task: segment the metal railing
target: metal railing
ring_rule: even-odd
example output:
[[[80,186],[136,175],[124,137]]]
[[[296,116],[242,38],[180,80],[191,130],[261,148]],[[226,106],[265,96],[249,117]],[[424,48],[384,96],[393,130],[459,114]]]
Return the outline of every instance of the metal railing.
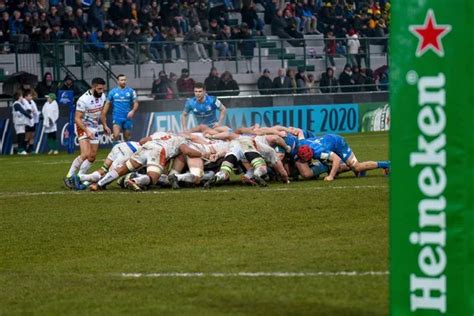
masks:
[[[184,60],[184,65],[192,71],[193,62],[199,61],[200,57],[209,57],[213,66],[222,59],[234,63],[235,73],[243,72],[247,70],[242,62],[249,60],[257,60],[257,71],[262,72],[265,60],[279,60],[281,67],[297,68],[302,66],[311,70],[316,60],[324,60],[326,68],[339,58],[344,58],[346,62],[353,64],[360,64],[364,63],[366,68],[371,68],[371,57],[376,55],[385,57],[388,65],[387,43],[388,37],[370,38],[365,37],[359,38],[361,49],[358,54],[350,55],[347,51],[347,43],[350,38],[337,38],[277,39],[263,36],[245,40],[228,40],[222,41],[205,39],[193,42],[179,41],[153,42],[117,42],[103,43],[105,47],[100,47],[93,43],[81,41],[62,41],[47,43],[32,43],[27,46],[11,45],[12,50],[15,54],[16,71],[23,70],[20,55],[39,53],[41,76],[43,76],[46,67],[53,67],[57,79],[61,77],[61,73],[65,73],[79,79],[84,79],[84,68],[93,64],[99,66],[108,80],[116,78],[111,66],[125,63],[133,66],[135,78],[141,76],[141,65],[148,62],[161,64],[163,70],[168,64],[179,59]],[[335,43],[337,50],[334,54],[327,54],[327,47],[329,43]],[[245,56],[242,50],[247,45],[256,49],[246,48],[253,53]],[[75,74],[67,68],[78,67],[79,72]],[[376,52],[372,51],[372,47],[378,48]],[[206,53],[201,56],[202,52],[202,46]]]

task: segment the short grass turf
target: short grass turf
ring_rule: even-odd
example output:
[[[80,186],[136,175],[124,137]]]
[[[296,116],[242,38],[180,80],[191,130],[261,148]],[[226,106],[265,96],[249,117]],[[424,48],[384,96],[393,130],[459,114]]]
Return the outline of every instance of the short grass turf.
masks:
[[[361,273],[370,271],[383,272],[388,271],[388,180],[379,170],[370,172],[366,178],[355,178],[349,173],[328,184],[321,180],[293,182],[289,185],[272,184],[267,188],[244,187],[239,185],[222,186],[211,190],[187,189],[176,191],[161,189],[140,193],[121,191],[114,183],[106,192],[69,192],[62,186],[62,179],[73,157],[65,154],[57,156],[1,157],[0,162],[1,174],[0,187],[0,314],[91,315],[143,314],[148,315],[218,315],[222,314],[249,315],[383,315],[388,313],[388,275],[330,275],[310,276],[303,273],[354,271]],[[375,160],[388,159],[388,135],[384,133],[347,135],[348,142],[360,160]],[[205,273],[200,277],[123,277],[122,273]],[[272,276],[250,277],[228,275],[240,272],[298,272],[301,276],[283,277]],[[206,273],[226,273],[224,277],[212,277]],[[106,157],[106,151],[100,151],[99,159]]]

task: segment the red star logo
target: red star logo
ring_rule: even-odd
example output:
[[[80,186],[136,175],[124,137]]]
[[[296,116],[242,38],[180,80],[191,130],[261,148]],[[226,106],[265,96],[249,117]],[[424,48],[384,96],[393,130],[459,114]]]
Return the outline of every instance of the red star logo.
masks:
[[[444,50],[441,39],[448,33],[451,31],[451,25],[437,25],[433,9],[429,9],[425,18],[424,25],[411,25],[409,28],[410,32],[416,36],[419,40],[416,55],[418,57],[422,56],[424,53],[430,49],[440,57],[444,57]]]

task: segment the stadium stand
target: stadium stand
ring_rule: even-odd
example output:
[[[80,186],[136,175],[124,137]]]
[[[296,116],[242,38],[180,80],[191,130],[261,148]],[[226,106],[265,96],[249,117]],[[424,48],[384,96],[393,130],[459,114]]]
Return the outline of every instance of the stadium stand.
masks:
[[[240,95],[258,94],[257,81],[264,69],[270,69],[275,77],[279,68],[304,69],[319,82],[329,66],[333,68],[335,78],[339,78],[347,64],[361,68],[358,74],[364,76],[387,64],[387,40],[390,17],[390,0],[301,0],[286,2],[271,0],[211,0],[155,1],[145,0],[77,1],[69,0],[0,0],[0,53],[2,57],[1,69],[8,73],[24,70],[42,77],[48,71],[56,75],[55,80],[60,81],[67,75],[82,79],[106,75],[113,80],[114,74],[123,73],[127,75],[130,83],[142,94],[149,94],[153,76],[163,69],[166,73],[181,73],[182,68],[189,68],[194,81],[204,81],[213,65],[221,74],[229,70],[240,86]],[[59,70],[53,72],[55,65]],[[297,92],[310,90],[305,88]]]

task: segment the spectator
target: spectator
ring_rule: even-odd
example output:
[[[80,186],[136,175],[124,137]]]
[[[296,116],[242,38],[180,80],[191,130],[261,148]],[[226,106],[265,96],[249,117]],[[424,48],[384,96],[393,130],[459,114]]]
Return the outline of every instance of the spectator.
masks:
[[[133,31],[130,33],[129,38],[128,37],[129,42],[134,42],[135,46],[134,52],[138,52],[138,60],[137,60],[139,63],[152,62],[154,63],[152,54],[150,52],[150,45],[147,40],[141,33],[141,31],[139,27],[134,27]],[[140,54],[144,54],[145,58],[140,58]]]
[[[189,45],[191,44],[193,48],[195,53],[201,62],[212,62],[212,60],[208,58],[207,52],[202,41],[206,40],[207,34],[202,32],[201,26],[199,25],[195,25],[191,30],[184,38],[184,41]]]
[[[173,95],[175,99],[179,98],[180,97],[177,85],[178,76],[175,73],[171,72],[170,73],[169,77],[170,81],[170,86],[173,92]]]
[[[358,66],[353,66],[352,69],[352,78],[354,82],[355,87],[354,87],[353,91],[357,92],[362,91],[362,86],[364,85],[365,79],[361,73],[360,71],[360,67]]]
[[[129,17],[131,17],[131,12],[126,12],[127,8],[124,5],[123,0],[114,0],[116,1],[112,4],[111,4],[107,12],[108,13],[108,17],[113,24],[114,25],[123,28],[127,28],[130,22]]]
[[[289,93],[294,94],[298,93],[297,92],[296,72],[294,69],[288,69],[286,74],[287,76],[290,80],[290,88],[291,88]]]
[[[379,83],[378,87],[380,91],[388,91],[389,85],[389,71],[388,67],[380,74],[379,79]]]
[[[242,22],[242,23],[246,23],[246,24],[251,31],[257,31],[258,36],[259,35],[263,35],[263,28],[264,24],[262,20],[258,17],[256,9],[253,0],[248,1],[250,2],[244,3],[241,10]]]
[[[294,46],[304,46],[304,42],[300,39],[304,38],[303,34],[298,31],[298,22],[295,18],[292,12],[292,11],[287,9],[286,11],[285,9],[285,17],[287,25],[286,30],[286,31],[292,38],[299,39],[299,40],[295,40],[289,41],[290,44]]]
[[[90,30],[87,24],[87,22],[82,9],[78,8],[75,12],[75,18],[74,22],[78,30],[84,38],[85,38],[91,35]]]
[[[296,85],[296,89],[297,87],[296,93],[304,94],[308,93],[307,84],[308,79],[305,72],[305,68],[303,67],[298,67],[298,71],[296,75],[295,74]]]
[[[58,105],[56,101],[56,96],[54,93],[50,93],[47,95],[45,95],[46,101],[42,110],[43,120],[44,133],[46,133],[47,137],[47,148],[49,149],[48,154],[58,154],[57,131],[57,121],[59,116],[59,112]]]
[[[51,73],[50,72],[46,72],[43,77],[43,81],[39,82],[37,86],[36,85],[36,90],[38,94],[39,97],[43,96],[48,95],[52,93],[55,94],[56,92],[56,88],[53,84],[53,78]],[[38,105],[42,105],[41,103]]]
[[[218,52],[218,56],[220,60],[226,60],[224,59],[230,60],[234,55],[235,57],[235,48],[234,44],[231,40],[231,36],[232,36],[230,27],[226,25],[225,25],[216,38],[217,40],[215,47]],[[212,28],[212,23],[213,25],[212,21],[210,25],[210,31]],[[215,21],[217,20],[212,20]]]
[[[62,19],[61,26],[62,27],[65,29],[69,29],[70,27],[75,26],[75,17],[73,13],[73,10],[71,6],[67,6],[65,9],[61,19]]]
[[[291,94],[291,82],[290,77],[286,76],[286,72],[284,68],[280,68],[278,71],[278,76],[274,78],[273,83],[274,94]]]
[[[163,70],[159,72],[159,76],[158,80],[155,81],[153,86],[152,88],[152,92],[155,96],[155,100],[169,100],[174,98],[173,91],[170,80],[167,77],[167,73]]]
[[[49,23],[49,25],[53,26],[56,25],[61,25],[61,19],[58,15],[58,10],[56,6],[51,6],[50,9],[50,13],[47,18]]]
[[[270,77],[270,70],[268,69],[264,69],[263,73],[260,77],[257,82],[257,86],[260,94],[263,95],[269,95],[273,94],[273,85],[272,81]]]
[[[242,41],[240,45],[241,54],[246,61],[247,68],[247,72],[245,73],[253,73],[252,60],[254,56],[254,50],[256,46],[256,42],[253,38],[252,32],[250,28],[244,23],[243,23],[241,28],[241,32],[240,37]]]
[[[343,72],[340,74],[339,79],[339,83],[341,87],[341,92],[352,92],[354,91],[353,84],[354,86],[354,81],[352,77],[352,71],[351,66],[350,64],[346,64]]]
[[[102,7],[103,5],[102,0],[95,0],[93,4],[90,7],[87,20],[89,28],[90,29],[96,28],[101,31],[104,31],[105,27],[105,12],[104,12]]]
[[[337,46],[335,37],[332,31],[328,31],[326,35],[325,42],[325,49],[326,57],[329,61],[332,67],[335,67],[335,63],[334,58],[336,56],[336,52]]]
[[[337,80],[334,76],[334,72],[333,68],[329,67],[328,67],[326,71],[326,72],[321,75],[320,84],[319,82],[320,91],[323,93],[337,93],[338,91],[338,84]]]
[[[232,75],[229,71],[226,71],[221,75],[220,80],[218,86],[219,95],[222,96],[235,96],[239,95],[240,91],[238,83],[234,80]]]
[[[317,93],[317,88],[315,79],[313,74],[308,74],[307,79],[306,85],[308,93],[310,94],[314,94]]]
[[[36,128],[39,122],[39,114],[36,103],[33,99],[33,91],[29,89],[23,90],[23,99],[24,107],[31,112],[31,118],[26,121],[25,130],[25,135],[26,149],[27,153],[32,153],[34,145],[34,139]]]
[[[212,67],[210,71],[209,76],[206,78],[204,82],[205,88],[208,93],[208,94],[213,95],[218,91],[218,85],[220,80],[219,75],[219,74],[216,67]]]
[[[214,42],[221,39],[218,37],[223,37],[223,41],[224,40],[228,39],[224,36],[225,34],[221,34],[222,30],[218,24],[217,19],[213,19],[209,22],[209,26],[207,30],[208,35],[208,39],[211,43],[210,47],[211,49],[209,53],[210,56],[212,56],[212,48],[215,46],[219,53],[219,57],[221,57],[220,55],[221,51],[220,50],[221,46],[222,46],[220,42],[216,43]]]
[[[132,50],[131,52],[131,56],[129,56],[129,51],[130,49],[126,43],[125,45],[125,36],[123,32],[123,29],[117,26],[114,30],[112,40],[113,44],[112,49],[115,50],[115,54],[119,63],[124,64],[128,64],[135,56],[134,52]]]
[[[278,36],[281,39],[290,39],[291,37],[287,32],[286,30],[288,26],[286,19],[283,16],[283,9],[282,11],[281,9],[277,11],[276,16],[273,17],[271,25],[271,29],[272,35]]]
[[[58,89],[58,90],[73,91],[74,97],[78,97],[80,94],[81,93],[74,83],[74,82],[72,78],[73,77],[67,76],[64,79],[63,83]]]
[[[98,30],[93,32],[92,32],[89,38],[90,43],[91,41],[91,45],[90,47],[92,51],[96,53],[99,57],[105,60],[108,60],[107,53],[104,42],[102,41],[103,33],[102,31]]]
[[[2,14],[2,18],[0,21],[0,53],[8,53],[8,48],[6,45],[11,41],[10,34],[10,22],[9,13],[5,10]]]
[[[150,53],[153,57],[153,60],[158,63],[165,60],[164,57],[164,43],[165,39],[160,31],[158,29],[157,31],[151,30],[150,34],[151,38],[151,40],[149,48]]]
[[[362,71],[365,73],[364,88],[363,90],[366,91],[376,91],[377,89],[375,83],[374,75],[372,70],[368,68],[367,68]]]
[[[201,25],[203,30],[206,31],[208,30],[209,22],[209,12],[207,4],[207,2],[203,0],[201,0],[197,5],[196,11],[197,11],[198,16],[200,24]]]
[[[180,45],[176,44],[176,40],[177,32],[175,28],[174,27],[170,27],[165,34],[166,34],[165,38],[166,42],[168,42],[165,46],[165,50],[167,61],[179,62],[183,62],[185,61],[181,59],[181,54]],[[176,59],[172,59],[172,50],[175,50]]]
[[[179,95],[185,97],[189,97],[193,96],[194,92],[195,81],[189,76],[189,70],[185,68],[181,70],[181,77],[177,80],[177,84]]]
[[[351,66],[355,66],[356,65],[360,66],[357,62],[357,60],[359,52],[360,44],[357,33],[352,29],[351,29],[348,34],[348,39],[347,43],[348,51],[348,62]]]
[[[13,121],[15,132],[17,136],[17,154],[22,155],[27,155],[25,137],[25,131],[27,123],[33,118],[31,111],[23,101],[23,94],[21,90],[18,90],[15,94],[15,102],[13,103],[12,110]]]

